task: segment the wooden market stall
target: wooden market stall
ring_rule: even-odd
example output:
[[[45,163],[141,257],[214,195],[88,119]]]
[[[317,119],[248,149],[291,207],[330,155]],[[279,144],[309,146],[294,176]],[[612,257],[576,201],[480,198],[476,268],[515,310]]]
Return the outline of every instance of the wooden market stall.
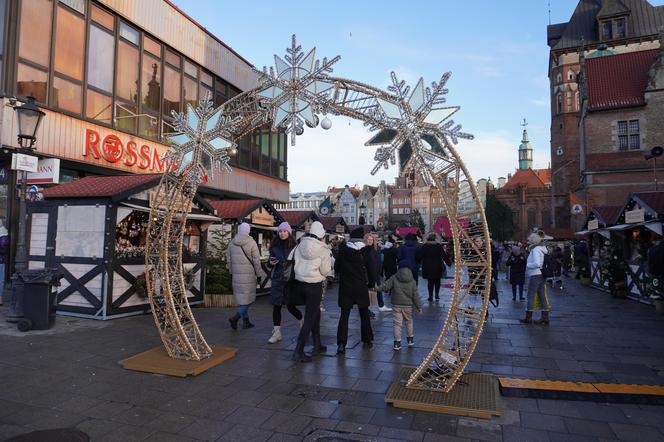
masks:
[[[627,296],[632,299],[652,305],[647,286],[647,253],[654,240],[662,238],[662,224],[664,220],[664,191],[634,193],[630,194],[616,219],[616,225],[608,228],[622,244],[626,266],[625,270],[626,274]]]
[[[150,308],[145,287],[145,267],[144,246],[152,190],[158,186],[162,174],[90,177],[49,188],[44,192],[44,200],[28,204],[29,224],[29,268],[55,268],[64,274],[57,296],[57,313],[103,320],[149,312]],[[203,271],[206,253],[206,229],[212,222],[220,220],[214,216],[214,210],[204,199],[197,196],[187,220],[187,233],[184,239],[183,265],[191,304],[202,303],[205,284]]]
[[[244,221],[251,225],[251,235],[257,243],[261,256],[262,268],[269,276],[270,272],[267,266],[270,245],[276,236],[277,226],[285,220],[275,208],[272,203],[264,199],[248,199],[246,200],[227,200],[209,201],[210,206],[215,209],[220,221],[211,228],[230,232],[229,241],[237,232],[237,227]],[[269,291],[270,285],[270,278],[259,279],[257,289],[258,293],[265,293]]]
[[[292,228],[296,239],[299,239],[307,233],[312,222],[320,220],[317,215],[313,210],[301,210],[299,211],[281,211],[280,213],[282,217]]]
[[[607,249],[604,246],[607,241],[611,241],[611,234],[608,228],[614,225],[621,208],[620,206],[595,206],[590,208],[590,212],[587,219],[582,232],[576,233],[586,237],[588,241],[589,253],[591,286],[608,292],[609,288],[608,280],[605,273],[602,270],[601,265],[607,257],[604,255]]]
[[[345,221],[343,217],[339,216],[319,216],[318,219],[322,224],[329,237],[330,234],[343,235],[350,232]]]

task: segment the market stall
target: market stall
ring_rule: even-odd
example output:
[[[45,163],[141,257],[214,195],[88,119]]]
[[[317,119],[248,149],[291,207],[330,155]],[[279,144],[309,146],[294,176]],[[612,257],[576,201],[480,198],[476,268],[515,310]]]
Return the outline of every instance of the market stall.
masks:
[[[319,216],[318,219],[322,224],[329,238],[329,234],[343,235],[350,232],[343,217],[339,216]]]
[[[646,259],[648,250],[656,239],[662,239],[662,223],[664,219],[664,191],[631,193],[617,217],[616,225],[608,229],[622,241],[625,260],[625,269],[627,289],[627,297],[645,303],[651,304],[652,300],[649,294],[647,284],[647,263]]]
[[[281,211],[280,213],[282,217],[291,227],[295,235],[295,238],[299,240],[303,236],[308,232],[312,222],[320,220],[313,210],[303,210],[301,211]]]
[[[609,245],[612,240],[609,228],[614,225],[621,208],[620,206],[595,206],[590,208],[590,212],[584,226],[584,231],[576,233],[585,236],[588,241],[589,251],[590,270],[591,286],[602,290],[609,291],[609,283],[606,272],[607,271],[603,271],[602,264],[606,262],[608,253],[610,249]]]
[[[257,243],[261,257],[262,268],[269,276],[270,272],[267,266],[270,245],[276,236],[277,226],[285,220],[269,201],[262,199],[250,199],[248,200],[231,200],[209,201],[209,203],[215,210],[221,220],[211,228],[224,230],[230,232],[229,239],[236,234],[238,225],[245,221],[251,225],[251,235]],[[270,278],[263,278],[258,281],[257,293],[268,293],[270,286]]]
[[[146,293],[144,245],[152,191],[159,183],[161,174],[90,177],[49,188],[44,193],[44,201],[29,203],[29,268],[55,268],[64,274],[57,296],[57,313],[105,320],[123,316],[146,313],[150,310]],[[187,217],[187,233],[184,239],[184,258],[183,263],[190,304],[202,303],[205,284],[203,273],[206,251],[206,228],[219,218],[214,216],[214,209],[202,198],[196,196],[191,213]]]

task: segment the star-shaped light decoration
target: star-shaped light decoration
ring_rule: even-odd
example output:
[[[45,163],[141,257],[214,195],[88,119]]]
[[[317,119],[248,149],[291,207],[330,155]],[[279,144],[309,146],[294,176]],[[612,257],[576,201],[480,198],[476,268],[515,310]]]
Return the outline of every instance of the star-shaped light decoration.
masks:
[[[231,172],[231,168],[228,163],[231,155],[235,155],[237,145],[232,139],[232,135],[240,121],[240,117],[233,118],[223,115],[220,107],[215,110],[208,91],[195,110],[191,104],[187,104],[187,113],[171,112],[174,119],[174,127],[178,133],[168,136],[172,146],[169,156],[177,166],[175,170],[176,174],[188,173],[192,180],[201,180],[208,176],[212,179],[215,169]]]
[[[305,55],[302,51],[301,46],[297,44],[295,35],[293,35],[291,47],[287,49],[284,59],[274,54],[275,68],[264,68],[261,74],[261,83],[263,87],[257,91],[263,105],[269,109],[274,129],[285,128],[291,139],[291,144],[295,145],[296,136],[303,134],[305,121],[310,127],[315,127],[318,123],[319,119],[317,115],[326,108],[328,92],[334,87],[333,83],[324,80],[332,71],[332,65],[339,60],[341,56],[337,56],[330,60],[323,58],[322,62],[315,58],[316,47],[312,49]]]
[[[378,146],[374,159],[378,162],[371,173],[376,174],[382,167],[387,169],[396,163],[396,153],[400,151],[410,154],[410,158],[402,173],[417,169],[426,159],[446,156],[444,145],[450,142],[457,144],[459,138],[473,139],[473,135],[461,132],[461,125],[454,126],[454,121],[448,118],[459,110],[460,106],[440,107],[447,101],[443,96],[449,91],[444,87],[451,74],[446,72],[438,83],[433,82],[431,88],[425,88],[421,77],[410,95],[410,87],[405,85],[405,81],[399,81],[395,73],[391,72],[392,85],[387,89],[394,94],[392,101],[377,97],[377,106],[373,115],[375,123],[369,128],[380,131],[364,145],[368,146]]]

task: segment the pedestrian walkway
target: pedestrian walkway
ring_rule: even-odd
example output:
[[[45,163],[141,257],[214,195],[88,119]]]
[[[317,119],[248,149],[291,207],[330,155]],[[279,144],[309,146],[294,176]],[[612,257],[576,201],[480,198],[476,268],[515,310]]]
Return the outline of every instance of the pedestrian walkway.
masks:
[[[447,291],[439,303],[425,304],[423,313],[415,316],[415,347],[392,351],[392,313],[379,313],[372,323],[376,337],[374,349],[364,350],[359,344],[359,319],[357,313],[351,313],[351,335],[345,357],[321,356],[309,364],[298,364],[289,360],[299,326],[291,316],[284,314],[283,341],[273,345],[266,343],[272,329],[270,301],[263,296],[252,310],[253,329],[231,331],[226,320],[231,310],[195,308],[195,314],[209,343],[239,347],[238,357],[195,378],[175,378],[122,370],[117,361],[161,344],[150,315],[103,322],[61,317],[53,330],[22,335],[3,325],[0,329],[0,439],[38,429],[75,426],[89,434],[94,441],[180,441],[203,440],[296,441],[300,440],[531,441],[664,440],[664,406],[502,398],[503,416],[492,421],[395,409],[384,404],[383,395],[402,366],[417,365],[430,349],[446,316]],[[492,312],[468,370],[529,378],[664,385],[664,317],[656,315],[653,308],[627,300],[618,300],[568,279],[565,290],[552,292],[553,309],[549,326],[520,324],[524,303],[512,302],[509,285],[500,280],[501,305]],[[327,311],[323,313],[322,332],[324,342],[333,349],[339,313],[333,286],[326,296]]]

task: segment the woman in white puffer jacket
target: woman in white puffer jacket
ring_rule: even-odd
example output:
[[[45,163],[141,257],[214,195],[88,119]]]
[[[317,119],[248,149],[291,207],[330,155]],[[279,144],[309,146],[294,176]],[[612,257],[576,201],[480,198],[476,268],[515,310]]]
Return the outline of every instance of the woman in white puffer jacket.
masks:
[[[535,295],[539,294],[542,312],[542,316],[538,323],[549,324],[549,307],[547,298],[545,294],[545,279],[542,274],[541,270],[544,264],[544,257],[548,252],[547,248],[542,244],[544,232],[540,230],[538,232],[530,234],[528,238],[530,249],[526,265],[526,277],[528,282],[526,316],[520,322],[529,324],[533,322],[532,318],[533,314]]]

